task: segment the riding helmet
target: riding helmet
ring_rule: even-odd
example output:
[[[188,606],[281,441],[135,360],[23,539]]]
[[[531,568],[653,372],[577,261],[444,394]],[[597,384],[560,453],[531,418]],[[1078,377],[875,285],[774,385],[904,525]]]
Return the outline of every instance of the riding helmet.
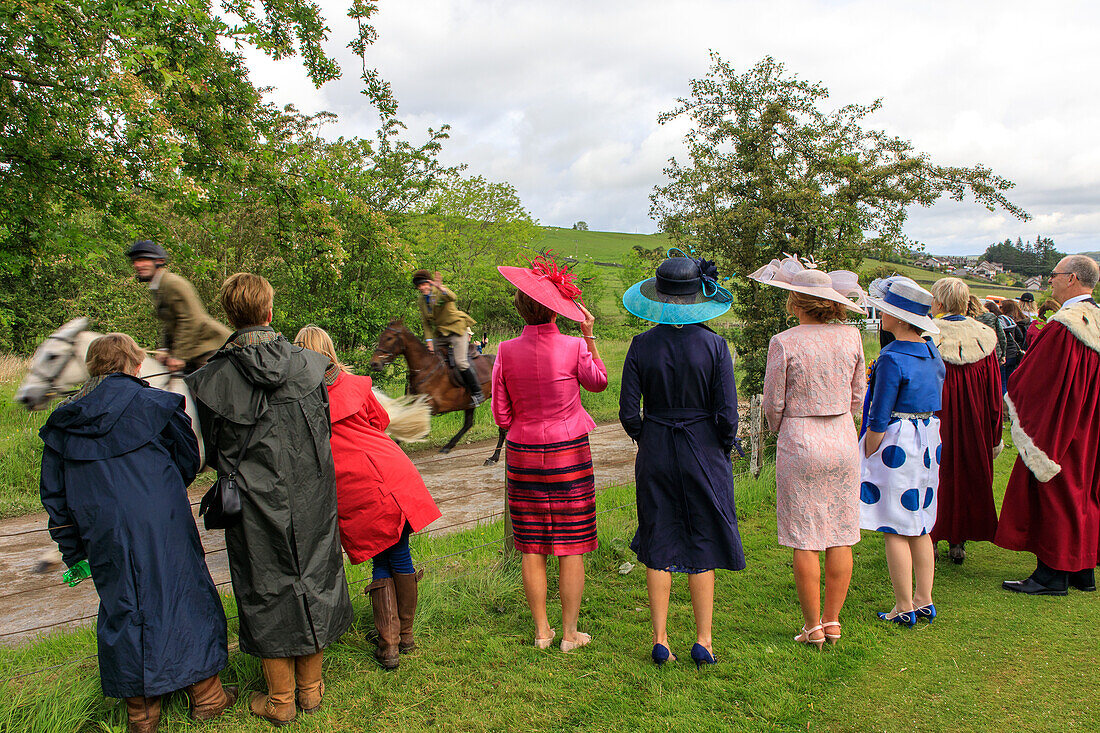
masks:
[[[419,269],[412,274],[412,282],[415,288],[421,283],[424,282],[432,282],[432,275],[427,269]]]
[[[167,261],[168,255],[164,248],[150,240],[136,240],[128,250],[126,254],[132,261],[138,259],[159,259]]]

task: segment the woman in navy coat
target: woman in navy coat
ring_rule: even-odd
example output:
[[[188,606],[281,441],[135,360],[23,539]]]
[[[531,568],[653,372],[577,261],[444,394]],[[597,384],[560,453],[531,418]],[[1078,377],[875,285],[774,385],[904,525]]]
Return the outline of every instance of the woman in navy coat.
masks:
[[[236,700],[236,689],[222,687],[218,674],[227,664],[226,618],[207,567],[186,491],[200,467],[197,442],[181,396],[150,387],[136,376],[145,355],[126,334],[108,334],[90,344],[87,361],[91,378],[77,395],[58,406],[39,433],[45,443],[41,471],[41,497],[49,516],[49,528],[67,566],[79,570],[88,567],[100,598],[97,633],[101,685],[105,696],[126,699],[130,731],[153,731],[158,726],[161,696],[187,687],[192,718],[203,720],[218,716]]]
[[[674,658],[669,647],[666,625],[673,571],[687,574],[696,623],[696,642],[690,654],[697,665],[713,664],[712,627],[714,569],[740,570],[746,567],[737,525],[730,457],[733,450],[740,450],[736,436],[738,422],[736,390],[732,361],[726,341],[701,323],[725,312],[730,306],[729,293],[716,284],[717,272],[712,262],[674,256],[657,267],[656,277],[634,285],[624,296],[624,305],[637,316],[661,324],[633,338],[625,361],[620,394],[620,422],[639,447],[635,469],[639,527],[631,545],[646,569],[654,642],[652,657],[657,665]]]

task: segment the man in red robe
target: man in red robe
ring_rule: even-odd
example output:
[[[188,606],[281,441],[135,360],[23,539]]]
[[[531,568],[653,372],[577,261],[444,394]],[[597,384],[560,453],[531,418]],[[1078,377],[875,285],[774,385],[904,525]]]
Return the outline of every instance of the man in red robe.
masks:
[[[1006,402],[1012,422],[1011,434],[1020,453],[1007,487],[995,543],[1007,549],[1028,551],[1037,555],[1037,568],[1027,580],[1003,582],[1006,590],[1034,595],[1066,595],[1070,586],[1083,591],[1095,591],[1094,571],[1100,552],[1100,377],[1100,308],[1090,296],[1100,276],[1096,261],[1080,254],[1063,258],[1051,274],[1053,294],[1064,306],[1048,320],[1010,380]]]

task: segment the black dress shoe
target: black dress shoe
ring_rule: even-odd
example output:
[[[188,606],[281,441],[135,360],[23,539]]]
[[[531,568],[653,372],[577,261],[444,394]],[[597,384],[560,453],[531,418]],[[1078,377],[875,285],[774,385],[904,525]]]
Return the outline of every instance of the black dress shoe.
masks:
[[[1051,588],[1041,584],[1030,578],[1020,581],[1003,581],[1002,586],[1005,590],[1032,595],[1040,595],[1063,596],[1068,595],[1068,590],[1062,589]]]

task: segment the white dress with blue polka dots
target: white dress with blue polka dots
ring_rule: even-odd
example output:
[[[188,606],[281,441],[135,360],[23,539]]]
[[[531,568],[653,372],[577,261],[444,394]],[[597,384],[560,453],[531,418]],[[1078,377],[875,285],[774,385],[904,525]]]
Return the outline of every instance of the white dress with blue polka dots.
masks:
[[[881,445],[875,453],[861,461],[861,529],[908,536],[920,536],[930,532],[936,521],[940,455],[940,420],[935,416],[928,418],[894,418],[887,427]],[[860,455],[865,456],[865,435],[860,441]]]

